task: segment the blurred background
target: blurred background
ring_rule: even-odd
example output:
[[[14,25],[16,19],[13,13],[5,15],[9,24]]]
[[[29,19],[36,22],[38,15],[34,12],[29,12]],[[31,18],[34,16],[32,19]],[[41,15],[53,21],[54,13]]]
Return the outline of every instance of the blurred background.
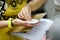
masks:
[[[53,20],[54,22],[54,23],[51,27],[47,33],[47,40],[60,40],[60,0],[47,0],[47,1],[44,8],[45,8],[45,9],[47,13],[47,18]]]

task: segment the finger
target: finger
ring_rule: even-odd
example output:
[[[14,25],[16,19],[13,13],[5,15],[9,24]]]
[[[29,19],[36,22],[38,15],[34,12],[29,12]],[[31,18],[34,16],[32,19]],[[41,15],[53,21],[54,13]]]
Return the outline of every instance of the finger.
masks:
[[[28,8],[26,12],[29,18],[27,19],[30,20],[31,20],[31,12]]]
[[[27,20],[27,16],[25,12],[23,10],[23,14],[21,15],[23,15],[25,20]]]
[[[31,9],[32,8],[28,7],[28,12],[30,16],[30,21],[32,19],[31,16]]]
[[[21,23],[26,25],[27,24],[29,23],[26,21],[21,20]]]
[[[41,23],[39,22],[35,23],[37,24]]]
[[[28,23],[29,26],[35,26],[37,24],[30,24]]]
[[[30,24],[36,26],[41,24],[39,22],[37,23]]]
[[[23,18],[18,14],[18,18],[21,19]]]
[[[20,18],[25,20],[25,17],[23,11],[20,15]]]
[[[28,11],[31,17],[31,9],[28,9]]]
[[[28,16],[25,9],[23,9],[23,13],[26,20],[28,20],[29,17]]]
[[[26,20],[30,20],[30,16],[31,17],[28,11],[28,8],[24,8],[26,9],[23,9],[25,17],[26,15]]]
[[[23,18],[21,19],[25,19],[25,17],[23,11],[20,16]]]
[[[40,22],[39,22],[35,24],[37,25],[36,26],[40,25]]]
[[[36,26],[31,24],[26,23],[23,25],[27,27],[31,27]]]
[[[40,21],[36,22],[38,23],[30,23],[30,24],[35,26],[40,25]]]
[[[34,25],[29,24],[26,26],[31,27],[36,26]]]
[[[22,14],[22,10],[18,15],[19,18],[22,19],[21,14]]]
[[[31,20],[32,19],[29,13],[25,13],[28,15],[28,19],[26,20]]]
[[[26,8],[25,11],[26,9],[25,14],[26,12],[29,17],[29,10],[27,6]]]

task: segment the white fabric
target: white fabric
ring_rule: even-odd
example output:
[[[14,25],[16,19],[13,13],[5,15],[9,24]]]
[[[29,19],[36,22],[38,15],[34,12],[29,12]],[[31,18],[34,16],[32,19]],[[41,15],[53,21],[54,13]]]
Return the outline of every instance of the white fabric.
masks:
[[[11,33],[14,35],[18,37],[21,36],[24,38],[31,40],[41,40],[41,39],[46,32],[51,26],[53,23],[54,22],[48,19],[42,19],[41,18],[40,23],[39,25],[34,27],[33,29],[26,33]]]
[[[60,10],[60,0],[54,0],[54,7],[58,10]]]
[[[58,6],[60,6],[60,0],[54,0],[54,4]]]

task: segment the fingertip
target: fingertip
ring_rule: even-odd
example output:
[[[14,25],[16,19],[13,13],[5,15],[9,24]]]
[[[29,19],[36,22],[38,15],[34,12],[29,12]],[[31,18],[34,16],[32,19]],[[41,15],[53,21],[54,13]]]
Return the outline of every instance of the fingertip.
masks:
[[[19,19],[19,15],[18,13],[18,17]]]

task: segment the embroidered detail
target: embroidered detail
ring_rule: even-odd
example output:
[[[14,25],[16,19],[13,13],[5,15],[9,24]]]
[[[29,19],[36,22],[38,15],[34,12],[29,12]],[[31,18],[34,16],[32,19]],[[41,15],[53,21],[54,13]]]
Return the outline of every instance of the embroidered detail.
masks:
[[[13,19],[17,18],[17,15],[13,15],[15,16],[3,16],[3,17],[4,20],[8,20],[9,18],[13,18]]]
[[[23,0],[6,0],[7,4],[11,5],[12,7],[16,7],[17,6],[17,2],[19,4],[22,4]]]
[[[5,3],[5,1],[0,1],[0,19],[4,19],[2,17],[4,13],[6,10],[4,9]]]
[[[16,7],[17,5],[16,1],[12,1],[11,4],[11,6]]]
[[[24,0],[18,0],[17,3],[21,4],[23,1]]]

